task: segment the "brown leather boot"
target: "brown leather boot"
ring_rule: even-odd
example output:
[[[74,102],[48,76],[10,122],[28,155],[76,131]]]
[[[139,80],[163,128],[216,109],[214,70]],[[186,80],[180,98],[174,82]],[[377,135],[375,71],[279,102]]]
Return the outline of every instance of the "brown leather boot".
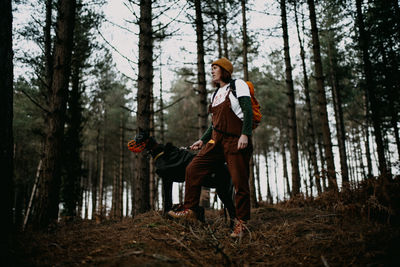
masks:
[[[173,218],[178,219],[182,219],[192,221],[197,221],[197,216],[195,212],[193,210],[189,209],[185,209],[181,211],[172,211],[172,210],[168,212],[168,215]]]
[[[234,229],[230,236],[234,238],[242,238],[245,230],[245,222],[243,220],[237,219],[236,222]]]

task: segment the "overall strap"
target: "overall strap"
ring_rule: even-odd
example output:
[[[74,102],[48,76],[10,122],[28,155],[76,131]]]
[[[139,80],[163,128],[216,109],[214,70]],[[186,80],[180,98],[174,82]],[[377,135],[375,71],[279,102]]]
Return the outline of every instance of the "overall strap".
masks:
[[[216,90],[214,92],[211,99],[211,105],[213,103],[215,96],[220,87],[218,86],[220,85],[218,85]]]

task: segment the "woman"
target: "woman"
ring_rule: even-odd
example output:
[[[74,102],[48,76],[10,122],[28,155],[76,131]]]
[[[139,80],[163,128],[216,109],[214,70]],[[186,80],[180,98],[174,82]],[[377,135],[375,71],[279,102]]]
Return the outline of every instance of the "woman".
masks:
[[[211,71],[213,84],[218,88],[211,98],[211,103],[209,107],[209,111],[212,115],[212,124],[200,139],[194,143],[190,148],[194,150],[201,149],[186,169],[184,210],[177,212],[171,211],[168,213],[171,217],[178,218],[194,219],[196,216],[195,212],[199,204],[202,180],[205,176],[211,172],[222,162],[226,162],[234,184],[236,193],[235,198],[237,220],[234,230],[231,236],[236,238],[243,235],[245,222],[250,219],[249,163],[252,152],[251,136],[252,134],[252,110],[249,87],[243,80],[235,80],[236,93],[233,93],[230,87],[231,77],[233,70],[232,64],[227,58],[222,58],[213,62]]]

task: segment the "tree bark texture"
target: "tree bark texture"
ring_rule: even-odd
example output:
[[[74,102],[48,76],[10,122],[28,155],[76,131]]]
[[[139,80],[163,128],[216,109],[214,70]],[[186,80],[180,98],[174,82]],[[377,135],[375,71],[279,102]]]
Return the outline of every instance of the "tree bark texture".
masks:
[[[362,54],[363,65],[365,78],[365,88],[370,106],[371,116],[374,132],[377,149],[380,175],[381,174],[385,175],[387,172],[387,167],[385,154],[384,149],[383,137],[381,127],[381,119],[378,111],[379,107],[377,102],[371,61],[369,55],[369,39],[367,31],[365,29],[364,20],[362,10],[362,0],[356,0],[356,15],[357,25],[359,33],[359,39],[358,41]]]
[[[124,161],[125,141],[125,131],[124,114],[121,110],[120,119],[120,146],[119,165],[118,180],[119,184],[118,189],[119,187],[118,195],[118,199],[117,212],[116,214],[117,218],[122,219],[123,215],[123,194],[124,186],[123,182],[124,174],[124,165],[125,167]]]
[[[259,160],[260,155],[259,154],[254,157],[255,161],[255,176],[257,185],[257,189],[258,201],[261,202],[262,202],[261,184],[260,183],[260,158]]]
[[[363,127],[365,142],[364,141],[365,147],[365,154],[367,161],[367,174],[368,178],[373,176],[372,160],[370,148],[370,138],[369,129],[370,125],[369,114],[369,107],[368,98],[365,90],[364,99],[364,106],[365,112],[364,110],[365,118],[365,124]]]
[[[248,81],[249,79],[248,66],[248,45],[247,28],[246,9],[246,2],[245,0],[241,0],[242,14],[242,35],[243,41],[242,39],[243,45],[242,44],[243,54],[243,77],[245,81]]]
[[[228,43],[228,38],[227,21],[227,17],[226,4],[226,0],[223,0],[223,41],[224,57],[229,58]]]
[[[104,187],[105,159],[105,146],[106,142],[105,133],[105,126],[103,126],[104,130],[100,154],[99,169],[98,186],[99,190],[98,197],[99,195],[97,202],[98,202],[98,206],[97,215],[101,217],[99,218],[101,219],[104,214],[103,200],[104,198]],[[106,122],[106,109],[104,112],[104,125]]]
[[[153,55],[152,4],[152,0],[140,0],[139,41],[139,60],[138,67],[139,71],[138,80],[138,86],[137,99],[138,103],[137,112],[137,126],[139,130],[150,132],[150,115],[151,92],[153,89]],[[143,213],[150,210],[150,197],[149,176],[150,172],[149,161],[145,153],[140,153],[138,159],[137,173],[135,185],[135,210],[136,214]]]
[[[72,84],[68,99],[68,107],[66,123],[68,127],[65,134],[63,156],[65,160],[63,168],[65,172],[62,191],[63,201],[65,205],[65,211],[67,216],[77,216],[76,212],[77,204],[80,198],[81,189],[80,188],[80,181],[82,173],[81,167],[82,163],[80,155],[82,144],[81,136],[82,128],[82,113],[81,98],[82,92],[80,88],[81,84],[80,76],[81,68],[81,62],[75,59],[72,65],[72,69],[71,82]]]
[[[220,2],[218,1],[217,0],[215,4],[216,6],[216,15],[217,21],[216,19],[217,27],[217,36],[218,54],[218,58],[222,58],[223,57],[222,50],[222,29],[221,27],[222,23],[220,7]]]
[[[100,149],[101,151],[100,144],[100,134],[101,132],[100,127],[98,127],[96,137],[96,150],[95,157],[94,170],[95,170],[91,180],[91,187],[92,215],[92,219],[97,212],[97,200],[98,195],[97,191],[98,185],[99,172],[100,160]]]
[[[198,87],[197,85],[198,99],[198,137],[201,137],[208,127],[207,96],[204,58],[205,54],[204,47],[204,27],[202,15],[202,9],[200,0],[194,0],[195,8],[195,26],[196,30],[197,58],[197,79]],[[203,187],[201,195],[200,200],[201,205],[205,207],[210,207],[210,190]]]
[[[14,144],[13,129],[13,61],[12,38],[12,0],[5,0],[0,2],[0,56],[1,60],[0,69],[0,136],[1,140],[0,147],[0,167],[2,179],[1,188],[1,213],[4,220],[1,233],[1,263],[8,263],[8,255],[13,225],[13,215],[14,179],[14,164],[13,159],[14,155],[13,148]]]
[[[390,48],[389,52],[386,52],[381,43],[380,47],[382,52],[381,53],[383,56],[383,65],[388,67],[387,72],[391,73],[390,77],[396,77],[393,79],[386,79],[386,85],[388,93],[389,108],[390,116],[390,122],[392,127],[399,159],[400,159],[400,142],[399,129],[398,124],[399,118],[396,107],[396,100],[399,99],[400,79],[400,72],[397,60],[396,59],[396,54],[393,50],[393,45],[391,40],[389,40]]]
[[[200,138],[208,127],[207,99],[206,81],[205,74],[205,67],[204,58],[205,54],[204,49],[204,27],[203,23],[201,1],[199,0],[195,0],[195,11],[196,13],[195,22],[197,41],[196,39],[197,49],[197,76],[198,86],[197,91],[199,95],[199,110],[198,117],[199,115],[198,125],[199,129],[198,133]]]
[[[320,48],[318,29],[317,25],[314,0],[307,0],[309,8],[311,28],[312,35],[313,51],[315,73],[315,77],[317,86],[317,92],[319,115],[322,131],[325,154],[325,158],[327,166],[327,172],[329,187],[329,189],[337,191],[337,185],[335,169],[334,158],[332,147],[332,143],[327,110],[327,103],[324,85],[323,69],[322,66]]]
[[[76,1],[74,0],[60,0],[57,5],[58,11],[53,60],[53,71],[51,87],[48,97],[49,104],[47,118],[47,126],[43,157],[43,175],[40,180],[40,192],[37,209],[34,222],[35,227],[43,228],[47,226],[58,218],[58,211],[60,187],[60,175],[62,160],[61,160],[63,136],[64,136],[64,127],[66,111],[66,104],[68,96],[68,86],[71,69],[71,59],[72,51]]]
[[[286,148],[284,138],[280,138],[281,147],[281,151],[283,168],[283,176],[286,183],[286,186],[289,199],[292,195],[290,187],[288,171],[287,166]]]
[[[268,158],[268,154],[266,150],[264,150],[263,153],[263,155],[265,159],[266,174],[267,184],[267,196],[266,196],[268,204],[273,204],[273,200],[271,192],[270,184],[269,179],[269,173]]]
[[[330,76],[335,115],[336,125],[337,138],[339,149],[339,153],[341,170],[342,182],[342,186],[347,187],[349,184],[348,169],[346,149],[346,135],[343,117],[342,99],[340,87],[339,82],[337,76],[337,64],[335,55],[336,53],[336,49],[335,44],[332,44],[333,40],[329,40],[328,49],[329,66],[330,70]]]
[[[149,159],[149,185],[150,203],[150,207],[153,211],[155,208],[155,202],[157,194],[156,191],[157,191],[156,184],[156,176],[154,162],[154,160],[151,156]],[[152,90],[150,93],[150,136],[155,136],[155,129],[154,110],[154,94]]]
[[[289,42],[287,21],[286,8],[286,0],[280,0],[281,13],[281,17],[283,36],[284,48],[285,66],[286,66],[285,70],[286,84],[288,100],[287,108],[288,120],[289,146],[290,155],[291,159],[292,181],[292,196],[297,196],[300,192],[301,180],[300,176],[299,165],[298,149],[297,142],[297,129],[295,100],[294,89],[292,74],[292,69],[289,48]]]
[[[44,46],[45,68],[45,83],[44,94],[46,94],[50,95],[51,93],[51,88],[53,76],[53,69],[52,42],[51,31],[52,23],[52,19],[53,1],[51,0],[46,0],[46,16],[44,30]],[[48,97],[46,100],[48,106],[48,99],[49,101]]]

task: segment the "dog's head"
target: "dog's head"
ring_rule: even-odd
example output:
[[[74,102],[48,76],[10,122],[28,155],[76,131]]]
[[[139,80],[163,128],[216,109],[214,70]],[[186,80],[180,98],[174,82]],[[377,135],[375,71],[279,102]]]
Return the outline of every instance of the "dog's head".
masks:
[[[128,142],[128,149],[133,152],[135,153],[139,153],[145,150],[146,147],[150,139],[150,136],[148,132],[140,130],[136,136],[135,135],[134,139]]]
[[[144,151],[145,149],[150,150],[157,144],[154,138],[150,136],[149,132],[147,131],[139,130],[138,134],[134,137],[134,139],[128,142],[128,149],[131,151],[135,153],[139,153]]]

